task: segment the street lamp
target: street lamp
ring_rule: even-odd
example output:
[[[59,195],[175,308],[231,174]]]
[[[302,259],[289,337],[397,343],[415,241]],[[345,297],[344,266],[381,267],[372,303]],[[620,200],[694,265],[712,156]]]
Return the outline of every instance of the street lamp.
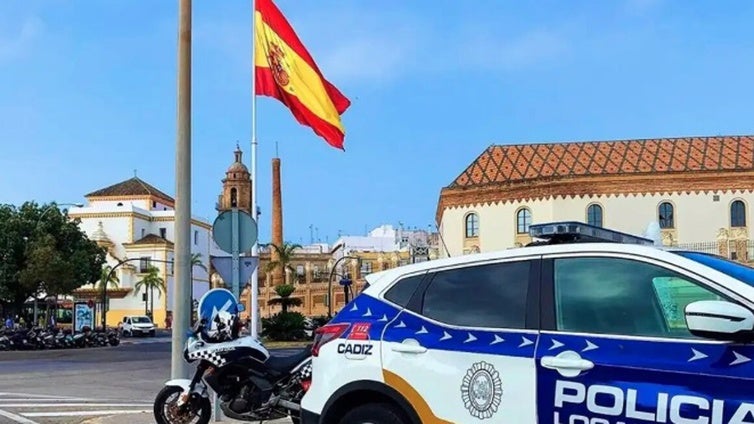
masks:
[[[50,211],[54,209],[58,209],[59,206],[68,206],[83,207],[83,203],[59,203],[53,202],[45,208],[42,213],[39,217],[35,226],[35,231],[39,229],[43,217]],[[34,295],[33,323],[33,325],[37,325],[38,315],[38,301],[39,287],[36,288]]]
[[[333,264],[328,281],[328,291],[327,295],[328,303],[328,318],[331,319],[332,317],[332,306],[333,302],[332,295],[332,281],[338,264],[342,261],[346,259],[352,259],[359,262],[362,260],[358,257],[354,256],[345,255],[340,258]],[[343,278],[340,283],[344,286],[344,290],[348,290],[350,283],[348,285],[342,284],[345,280],[350,282],[350,278]]]

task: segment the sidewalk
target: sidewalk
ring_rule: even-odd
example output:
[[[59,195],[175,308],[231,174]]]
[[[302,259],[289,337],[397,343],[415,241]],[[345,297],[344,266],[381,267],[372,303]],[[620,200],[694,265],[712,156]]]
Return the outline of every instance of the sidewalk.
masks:
[[[81,424],[154,424],[154,417],[152,413],[145,413],[143,414],[135,414],[119,415],[100,417],[90,419],[81,422]],[[292,422],[288,419],[283,420],[265,421],[265,424],[289,424]],[[225,417],[217,423],[226,423],[233,424],[242,423],[242,421],[233,420]],[[210,420],[210,423],[214,423],[215,421]]]

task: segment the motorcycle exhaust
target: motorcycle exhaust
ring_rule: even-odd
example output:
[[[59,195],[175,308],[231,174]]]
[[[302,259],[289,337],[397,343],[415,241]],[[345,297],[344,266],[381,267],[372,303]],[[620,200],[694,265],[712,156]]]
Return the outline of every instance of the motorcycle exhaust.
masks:
[[[295,411],[300,411],[300,405],[289,401],[280,399],[279,401],[278,399],[278,405],[284,408]]]

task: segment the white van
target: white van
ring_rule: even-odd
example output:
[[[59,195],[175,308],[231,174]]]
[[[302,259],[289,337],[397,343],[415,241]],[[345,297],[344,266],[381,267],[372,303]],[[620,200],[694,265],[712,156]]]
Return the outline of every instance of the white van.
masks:
[[[136,316],[124,316],[121,327],[121,333],[123,336],[148,335],[154,338],[155,334],[155,325],[149,317],[144,315],[140,315]]]

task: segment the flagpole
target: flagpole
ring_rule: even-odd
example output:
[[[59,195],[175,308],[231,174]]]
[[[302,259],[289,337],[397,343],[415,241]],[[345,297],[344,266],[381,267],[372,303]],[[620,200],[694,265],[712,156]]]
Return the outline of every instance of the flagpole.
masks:
[[[255,37],[256,23],[256,0],[252,0],[252,28],[251,33],[252,37],[251,60],[251,93],[252,97],[251,148],[251,176],[252,180],[251,185],[251,216],[258,225],[257,202],[257,149],[258,145],[257,138],[257,130],[256,79],[255,59],[256,49],[256,41]],[[259,315],[258,292],[258,270],[259,262],[258,241],[256,241],[252,248],[252,257],[257,259],[257,263],[251,275],[250,292],[250,309],[249,313],[252,316],[250,333],[253,338],[258,338],[259,325],[260,321]]]

